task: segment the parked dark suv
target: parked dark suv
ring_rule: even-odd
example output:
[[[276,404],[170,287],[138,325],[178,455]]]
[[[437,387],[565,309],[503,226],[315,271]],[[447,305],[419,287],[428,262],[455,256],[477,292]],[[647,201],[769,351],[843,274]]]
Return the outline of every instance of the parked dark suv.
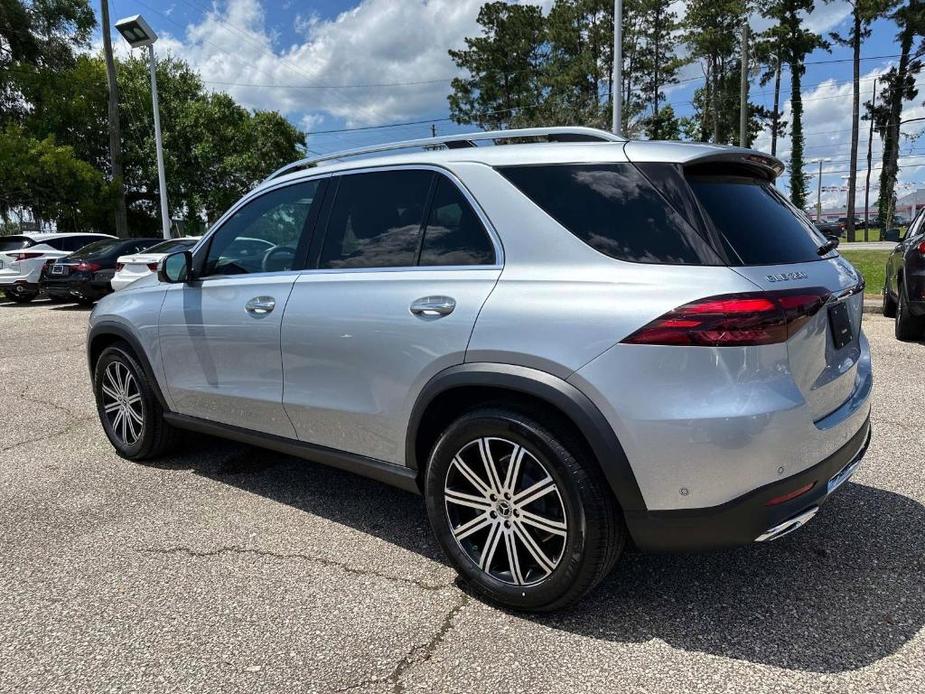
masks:
[[[162,238],[135,238],[133,239],[105,239],[91,243],[71,254],[46,265],[43,271],[40,286],[50,298],[62,300],[69,299],[84,305],[91,305],[101,297],[112,292],[111,281],[115,271],[117,258],[122,255],[141,252],[162,241]]]
[[[925,339],[925,210],[922,210],[908,227],[905,235],[893,249],[887,261],[886,267],[882,311],[884,316],[895,318],[895,332],[897,339],[905,341]]]

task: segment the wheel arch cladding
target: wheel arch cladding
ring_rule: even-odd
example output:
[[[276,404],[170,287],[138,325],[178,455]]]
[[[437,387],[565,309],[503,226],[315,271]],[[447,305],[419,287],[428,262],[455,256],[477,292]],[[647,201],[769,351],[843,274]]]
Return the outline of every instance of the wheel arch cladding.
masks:
[[[574,386],[548,373],[522,366],[488,363],[468,363],[448,368],[435,376],[423,388],[412,410],[406,437],[406,464],[422,476],[430,452],[440,433],[451,421],[468,409],[482,404],[539,405],[572,429],[599,465],[622,511],[646,511],[640,490],[625,453],[613,430],[591,400]]]
[[[159,403],[165,411],[170,411],[156,378],[147,354],[137,339],[130,331],[120,324],[111,322],[101,322],[96,324],[90,329],[87,340],[87,355],[90,372],[92,378],[97,361],[105,349],[117,343],[123,343],[127,345],[133,356],[139,363],[144,371],[144,374],[151,385]]]

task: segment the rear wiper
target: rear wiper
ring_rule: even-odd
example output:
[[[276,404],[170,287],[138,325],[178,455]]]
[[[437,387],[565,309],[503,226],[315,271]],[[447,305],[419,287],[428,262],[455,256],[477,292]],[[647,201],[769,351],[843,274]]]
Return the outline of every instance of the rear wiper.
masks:
[[[836,249],[839,245],[839,240],[838,236],[828,235],[826,237],[828,240],[823,244],[817,248],[817,254],[820,256],[824,256]]]

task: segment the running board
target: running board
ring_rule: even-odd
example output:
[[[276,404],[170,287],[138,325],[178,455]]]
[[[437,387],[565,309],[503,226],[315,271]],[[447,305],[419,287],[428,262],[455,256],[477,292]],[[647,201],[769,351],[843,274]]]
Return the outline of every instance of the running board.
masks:
[[[415,471],[410,468],[363,456],[280,436],[253,431],[232,425],[224,424],[190,416],[165,411],[164,420],[177,428],[235,441],[301,458],[364,476],[416,494],[420,494]]]

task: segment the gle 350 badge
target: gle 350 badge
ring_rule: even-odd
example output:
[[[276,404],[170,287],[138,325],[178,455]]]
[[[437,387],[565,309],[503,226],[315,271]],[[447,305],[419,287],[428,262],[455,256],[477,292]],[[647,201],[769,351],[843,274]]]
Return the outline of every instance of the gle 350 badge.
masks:
[[[791,272],[772,274],[766,275],[767,280],[771,282],[779,282],[800,280],[809,278],[808,277],[807,273],[800,271],[796,272]]]

